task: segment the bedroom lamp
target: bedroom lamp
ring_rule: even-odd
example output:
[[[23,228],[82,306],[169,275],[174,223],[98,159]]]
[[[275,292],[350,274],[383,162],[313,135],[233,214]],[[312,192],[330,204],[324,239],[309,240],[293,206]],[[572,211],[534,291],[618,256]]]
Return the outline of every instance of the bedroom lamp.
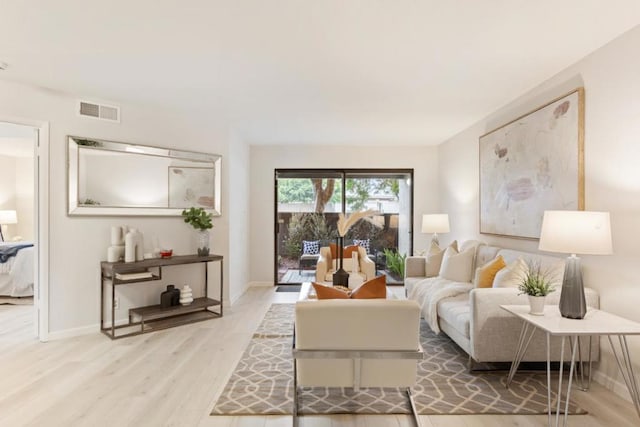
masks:
[[[15,210],[0,210],[0,241],[5,242],[4,237],[2,231],[3,226],[10,224],[17,224],[17,214]]]
[[[566,253],[570,255],[566,260],[559,307],[561,315],[566,318],[583,319],[587,310],[583,284],[580,258],[575,254],[594,255],[607,255],[612,253],[612,245],[609,212],[579,211],[545,211],[543,219],[539,245],[539,249],[543,251]]]
[[[421,233],[433,233],[432,237],[431,242],[439,246],[438,233],[447,233],[450,231],[449,224],[448,214],[424,214],[422,218],[422,222]]]

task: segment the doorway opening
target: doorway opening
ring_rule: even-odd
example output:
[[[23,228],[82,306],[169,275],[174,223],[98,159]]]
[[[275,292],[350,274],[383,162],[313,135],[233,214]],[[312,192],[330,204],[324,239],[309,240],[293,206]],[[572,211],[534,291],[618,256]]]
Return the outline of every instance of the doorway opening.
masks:
[[[404,258],[412,253],[413,195],[413,169],[275,169],[275,218],[274,231],[275,251],[274,284],[279,285],[294,285],[310,281],[331,282],[330,270],[322,278],[322,271],[316,268],[323,247],[328,247],[338,241],[337,224],[339,215],[370,210],[376,213],[355,223],[344,237],[344,245],[363,246],[367,257],[375,266],[375,275],[386,275],[387,285],[403,285]]]
[[[39,128],[34,126],[0,121],[0,322],[3,326],[3,339],[18,341],[31,340],[35,338],[46,339],[46,334],[41,334],[40,303],[41,299],[40,284],[40,254],[42,247],[40,236],[42,229],[39,222],[41,216],[39,194],[40,182]]]

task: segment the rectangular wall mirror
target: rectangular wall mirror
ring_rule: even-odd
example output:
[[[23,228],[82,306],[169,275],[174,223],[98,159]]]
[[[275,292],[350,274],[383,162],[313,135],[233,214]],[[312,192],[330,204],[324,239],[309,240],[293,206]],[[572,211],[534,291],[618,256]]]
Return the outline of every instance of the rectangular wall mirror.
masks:
[[[221,215],[220,199],[221,155],[184,151],[72,136],[68,136],[68,215],[126,215],[149,216],[180,216],[183,209],[191,207],[202,207],[216,216]]]

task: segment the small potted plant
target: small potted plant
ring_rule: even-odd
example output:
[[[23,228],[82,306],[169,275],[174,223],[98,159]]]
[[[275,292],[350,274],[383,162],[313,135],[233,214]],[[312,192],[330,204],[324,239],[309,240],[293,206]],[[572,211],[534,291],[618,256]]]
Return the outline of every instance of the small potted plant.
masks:
[[[208,213],[202,208],[191,207],[182,211],[182,215],[185,223],[187,223],[198,231],[198,247],[197,252],[199,256],[208,256],[210,251],[210,238],[208,230],[213,227],[212,220],[212,214]]]
[[[531,262],[527,271],[518,287],[520,294],[525,294],[528,296],[530,307],[530,314],[537,315],[544,315],[544,306],[545,298],[547,295],[555,290],[551,282],[548,272],[542,270],[539,263]]]

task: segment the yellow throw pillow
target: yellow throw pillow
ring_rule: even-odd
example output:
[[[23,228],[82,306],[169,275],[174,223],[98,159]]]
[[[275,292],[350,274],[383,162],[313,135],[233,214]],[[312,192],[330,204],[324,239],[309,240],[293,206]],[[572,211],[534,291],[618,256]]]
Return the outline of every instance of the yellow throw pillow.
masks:
[[[350,298],[355,299],[365,299],[386,298],[386,275],[382,275],[363,283],[363,284],[354,290],[350,294]]]
[[[506,266],[506,264],[502,256],[498,254],[498,256],[481,267],[477,268],[476,271],[474,281],[474,287],[479,288],[489,288],[493,287],[494,278],[498,272]]]

